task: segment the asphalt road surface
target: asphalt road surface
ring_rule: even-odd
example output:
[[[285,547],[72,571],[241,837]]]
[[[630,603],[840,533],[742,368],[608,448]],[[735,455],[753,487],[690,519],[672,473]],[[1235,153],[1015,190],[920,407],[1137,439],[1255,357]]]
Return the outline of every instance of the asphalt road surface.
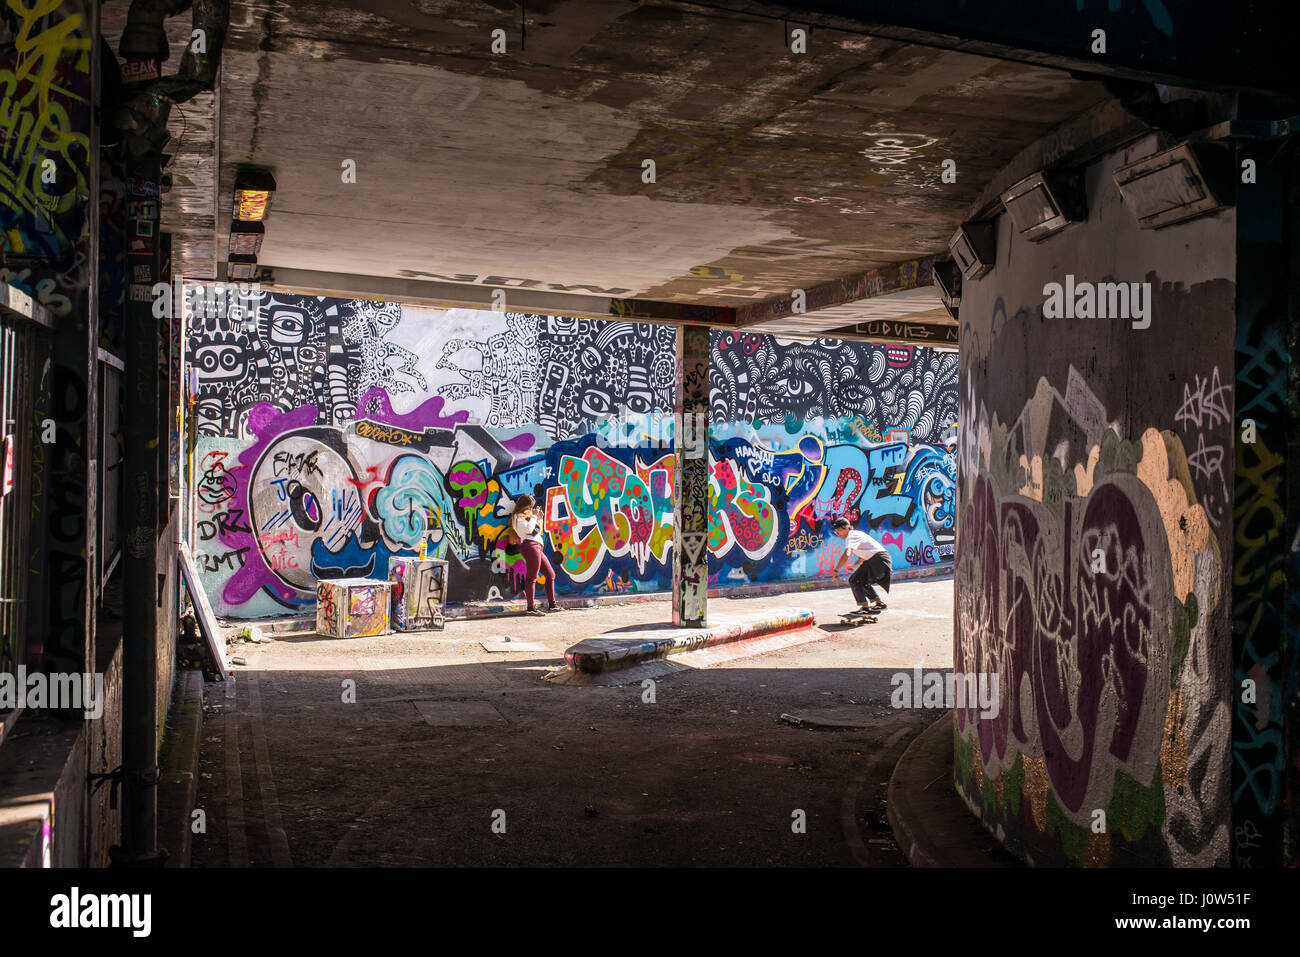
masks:
[[[812,607],[825,638],[620,686],[552,683],[542,677],[563,663],[563,648],[602,631],[668,618],[667,601],[570,611],[545,618],[498,618],[449,623],[445,632],[345,640],[287,634],[268,644],[238,646],[246,660],[232,687],[206,685],[198,804],[206,813],[207,833],[194,836],[193,866],[906,866],[887,826],[884,803],[890,771],[909,742],[944,712],[890,707],[891,676],[914,668],[949,669],[952,663],[952,580],[941,578],[896,583],[879,624],[841,627],[838,614],[854,605],[847,588],[710,602],[719,611]],[[491,654],[479,642],[506,635],[532,648]]]

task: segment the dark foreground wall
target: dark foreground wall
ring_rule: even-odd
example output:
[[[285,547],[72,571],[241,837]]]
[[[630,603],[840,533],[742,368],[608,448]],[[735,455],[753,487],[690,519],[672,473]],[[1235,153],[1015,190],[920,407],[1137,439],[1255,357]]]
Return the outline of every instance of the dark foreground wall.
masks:
[[[1089,219],[1037,245],[1013,237],[1008,216],[998,221],[997,268],[966,286],[962,302],[959,532],[957,552],[956,668],[999,676],[1000,710],[983,719],[971,708],[957,709],[957,784],[966,799],[1008,846],[1036,864],[1227,864],[1230,838],[1230,712],[1235,213],[1231,210],[1160,230],[1139,230],[1111,180],[1111,169],[1155,150],[1151,139],[1088,169]],[[1140,330],[1124,318],[1044,319],[1044,285],[1068,281],[1151,283],[1151,327]]]
[[[426,309],[381,303],[264,293],[248,315],[230,307],[190,320],[186,361],[193,370],[194,540],[203,583],[218,615],[262,617],[312,609],[319,579],[386,575],[390,556],[410,553],[431,530],[439,553],[451,560],[451,601],[509,599],[520,586],[522,563],[504,558],[493,546],[517,495],[534,494],[548,509],[547,547],[562,594],[668,590],[671,586],[675,347],[672,327],[521,314]],[[829,532],[829,519],[842,514],[874,532],[892,550],[895,567],[951,561],[955,527],[954,423],[956,416],[956,354],[928,349],[713,333],[710,374],[710,585],[794,579],[829,573],[841,545]]]

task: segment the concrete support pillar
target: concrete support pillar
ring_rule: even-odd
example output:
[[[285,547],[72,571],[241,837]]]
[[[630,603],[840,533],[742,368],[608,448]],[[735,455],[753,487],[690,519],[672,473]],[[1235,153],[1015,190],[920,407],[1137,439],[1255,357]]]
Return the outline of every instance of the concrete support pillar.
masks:
[[[171,319],[155,317],[152,297],[131,295],[126,305],[124,396],[123,518],[124,546],[122,562],[124,601],[123,630],[123,697],[124,843],[131,863],[151,860],[156,854],[157,722],[157,591],[158,499],[163,481],[159,473],[159,368],[164,359],[161,331]],[[128,263],[133,289],[151,290],[155,282],[167,282],[171,277],[161,275],[159,248],[159,163],[156,153],[127,159],[128,183],[135,191],[128,216]]]
[[[678,327],[676,340],[677,366],[674,506],[673,625],[705,627],[707,623],[708,553],[709,517],[708,418],[710,331],[707,326],[686,324]]]

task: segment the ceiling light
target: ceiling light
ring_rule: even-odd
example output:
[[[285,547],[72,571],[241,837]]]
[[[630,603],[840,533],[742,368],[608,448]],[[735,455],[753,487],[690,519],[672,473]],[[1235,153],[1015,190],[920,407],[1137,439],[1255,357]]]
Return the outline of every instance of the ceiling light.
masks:
[[[1038,242],[1074,223],[1087,219],[1086,195],[1081,174],[1077,171],[1040,171],[1018,182],[1001,195],[1001,200],[1021,237]]]
[[[994,264],[996,241],[996,224],[992,221],[963,223],[951,239],[948,247],[964,278],[968,280],[979,278],[991,270]]]
[[[274,177],[267,169],[240,169],[236,174],[232,215],[235,220],[248,222],[264,220],[269,210],[270,200],[276,188]]]
[[[1184,143],[1171,149],[1160,152],[1117,169],[1113,174],[1114,181],[1141,228],[1160,228],[1213,212],[1231,204],[1232,160],[1225,148],[1208,144]]]

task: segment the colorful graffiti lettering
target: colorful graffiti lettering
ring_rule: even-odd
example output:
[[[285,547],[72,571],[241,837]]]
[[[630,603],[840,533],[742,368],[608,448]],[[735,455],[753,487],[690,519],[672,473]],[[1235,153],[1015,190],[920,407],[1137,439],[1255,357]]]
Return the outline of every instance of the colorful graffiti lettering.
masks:
[[[579,457],[565,454],[559,462],[559,484],[547,490],[546,511],[550,543],[560,556],[562,569],[574,582],[590,581],[606,558],[631,555],[642,573],[650,561],[666,564],[672,540],[672,518],[673,456],[665,455],[648,466],[637,459],[634,469],[596,447],[590,447]]]
[[[790,543],[816,541],[820,546],[833,518],[844,517],[876,535],[889,549],[894,565],[927,565],[951,556],[955,532],[955,461],[946,450],[894,441],[862,445],[826,442],[820,435],[802,436],[792,449],[773,448],[753,441],[753,430],[737,425],[732,431],[746,431],[749,437],[733,436],[715,443],[715,451],[724,463],[736,463],[716,471],[720,493],[736,484],[732,473],[764,490],[761,499],[777,508],[777,521],[764,529],[773,544],[782,543],[782,553],[795,559],[759,571],[753,564],[768,552],[754,546],[740,552],[750,571],[781,577],[797,577],[815,573],[808,564],[799,560],[805,548]],[[720,526],[709,544],[715,555],[725,555],[732,544]],[[827,434],[845,434],[841,424],[831,421]]]
[[[1117,433],[1103,405],[1073,367],[1064,394],[1042,381],[1016,421],[1002,424],[983,405],[962,409],[971,471],[962,473],[961,549],[957,556],[956,673],[998,676],[1000,708],[992,715],[968,704],[956,708],[957,784],[990,827],[999,827],[1016,849],[1082,864],[1106,865],[1118,841],[1135,842],[1151,830],[1144,852],[1157,860],[1188,865],[1222,863],[1227,855],[1226,792],[1188,786],[1196,775],[1225,773],[1229,706],[1216,694],[1200,695],[1221,670],[1214,647],[1223,565],[1219,541],[1196,491],[1184,445],[1174,430],[1147,429],[1132,440]],[[1098,809],[1125,826],[1103,835],[1092,828]],[[928,495],[933,515],[946,517],[950,503],[935,489]]]
[[[438,338],[402,321],[403,308],[277,293],[260,299],[253,314],[207,314],[193,320],[188,350],[199,370],[199,402],[212,401],[211,415],[199,415],[194,475],[197,558],[218,614],[258,617],[314,603],[320,580],[386,577],[396,558],[414,556],[426,542],[429,556],[448,561],[447,601],[517,595],[525,563],[495,545],[520,494],[533,495],[546,509],[545,539],[562,593],[654,591],[672,587],[674,535],[680,532],[695,593],[709,582],[776,581],[829,573],[839,545],[829,535],[829,520],[842,515],[883,537],[897,565],[949,559],[955,525],[952,455],[920,441],[934,415],[907,415],[904,441],[879,441],[901,424],[871,415],[907,387],[911,408],[927,394],[946,394],[932,376],[952,363],[918,347],[913,356],[931,369],[924,381],[889,363],[882,347],[825,345],[838,365],[861,359],[866,379],[889,391],[875,399],[862,390],[834,400],[855,410],[841,417],[818,416],[801,432],[787,415],[773,427],[763,419],[777,395],[770,391],[754,417],[721,420],[723,386],[706,361],[695,362],[681,381],[695,403],[710,410],[707,454],[680,467],[707,492],[707,508],[687,511],[680,530],[673,523],[677,457],[660,428],[653,444],[609,443],[608,415],[615,412],[652,426],[672,414],[671,365],[660,352],[672,338],[628,322],[600,323],[518,314],[457,313]],[[726,380],[746,358],[781,356],[809,369],[817,350],[771,351],[768,337],[756,336],[728,352]],[[382,385],[383,370],[364,371],[382,357],[361,348],[382,341],[386,354],[404,358],[401,395]],[[530,342],[549,356],[544,374],[529,349],[507,361],[502,348]],[[572,346],[582,357],[581,375],[566,377],[559,345]],[[715,333],[694,343],[701,356],[718,356],[723,337]],[[519,382],[484,382],[476,361]],[[373,334],[357,339],[358,317],[372,316]],[[600,350],[631,349],[622,366]],[[275,346],[254,349],[249,330]]]
[[[771,552],[776,542],[778,529],[775,511],[769,499],[770,494],[767,488],[745,478],[730,461],[725,460],[711,464],[711,478],[709,486],[710,524],[708,546],[714,555],[726,555],[734,546],[750,561],[760,560]]]

